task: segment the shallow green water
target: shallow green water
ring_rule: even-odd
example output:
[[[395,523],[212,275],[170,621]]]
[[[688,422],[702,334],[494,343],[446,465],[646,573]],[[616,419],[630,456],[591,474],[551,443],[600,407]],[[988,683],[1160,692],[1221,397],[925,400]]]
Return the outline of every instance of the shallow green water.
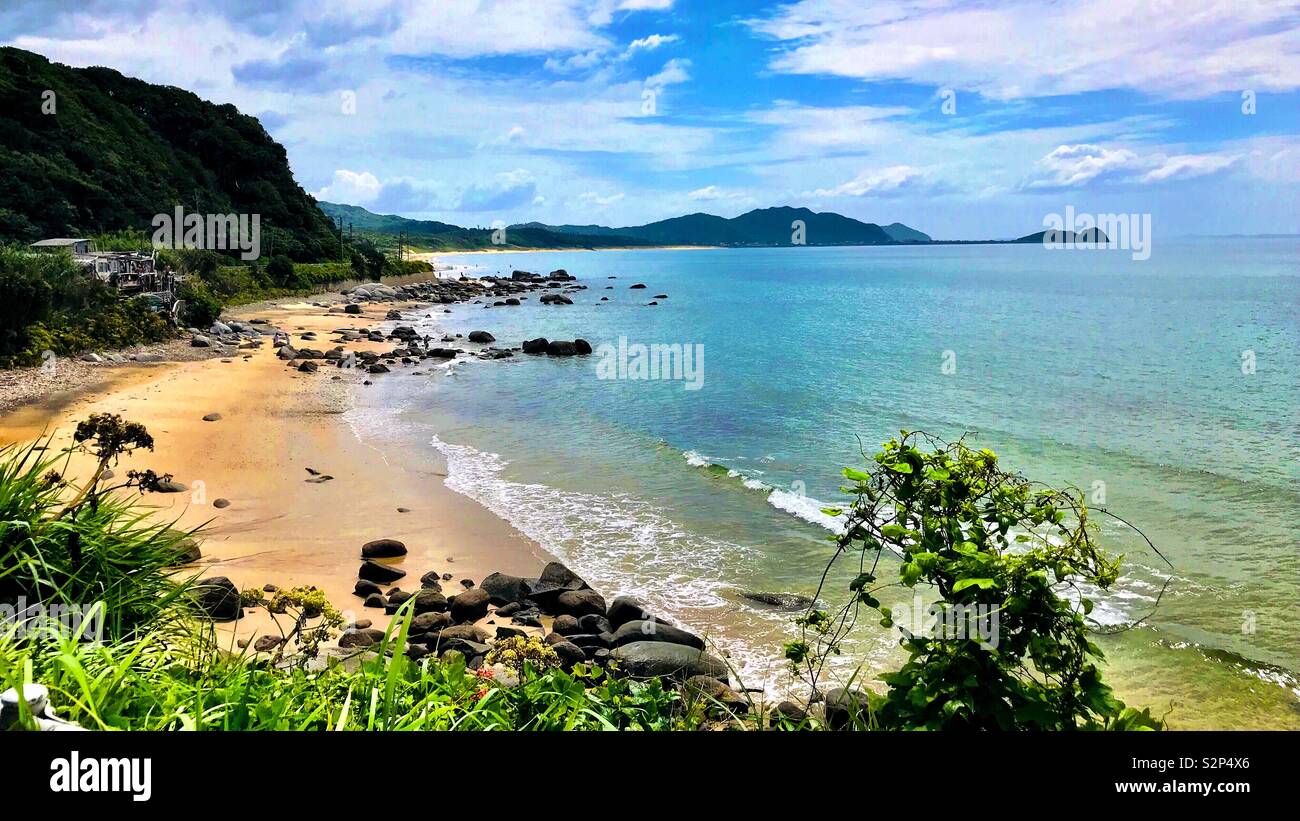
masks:
[[[481,273],[566,268],[588,286],[573,306],[457,307],[429,322],[454,333],[484,328],[509,345],[534,336],[703,346],[702,378],[694,390],[683,380],[602,379],[597,357],[568,360],[528,357],[492,363],[465,362],[441,379],[382,381],[357,413],[389,417],[388,434],[407,448],[438,448],[448,456],[451,485],[504,516],[607,591],[637,592],[727,648],[756,684],[787,685],[778,656],[790,617],[737,601],[742,588],[811,593],[828,553],[822,503],[836,501],[839,471],[902,427],[953,437],[966,433],[1030,477],[1104,493],[1104,506],[1140,526],[1177,567],[1171,586],[1145,627],[1100,640],[1109,655],[1108,677],[1129,702],[1152,705],[1180,727],[1300,727],[1300,538],[1300,244],[1286,240],[1220,240],[1166,244],[1141,263],[1118,251],[1054,251],[1034,246],[741,249],[464,256]],[[1169,571],[1134,534],[1111,522],[1101,530],[1106,547],[1126,555],[1122,583],[1100,601],[1098,619],[1120,625],[1148,613]],[[873,624],[857,631],[853,656],[873,670],[896,661],[895,636]],[[1254,352],[1254,372],[1242,372],[1246,351]]]

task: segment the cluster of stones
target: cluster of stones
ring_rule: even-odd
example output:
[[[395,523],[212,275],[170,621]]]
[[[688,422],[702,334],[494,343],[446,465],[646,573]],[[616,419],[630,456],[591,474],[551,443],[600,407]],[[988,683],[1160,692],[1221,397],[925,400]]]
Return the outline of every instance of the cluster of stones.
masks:
[[[262,347],[265,338],[283,336],[284,332],[270,326],[266,320],[255,319],[247,322],[235,320],[216,321],[206,332],[196,328],[186,329],[191,335],[191,348],[214,348],[219,353],[225,353],[231,349],[248,351]]]
[[[488,290],[483,299],[474,301],[483,303],[485,308],[492,307],[518,306],[528,296],[520,296],[533,291],[560,289],[569,292],[585,290],[585,285],[576,284],[576,278],[563,269],[558,269],[545,276],[531,272],[519,270],[514,270],[509,278],[493,276],[482,277],[481,281],[488,284]],[[539,299],[540,303],[546,305],[564,305],[573,304],[572,299],[563,292],[558,293],[543,293]]]

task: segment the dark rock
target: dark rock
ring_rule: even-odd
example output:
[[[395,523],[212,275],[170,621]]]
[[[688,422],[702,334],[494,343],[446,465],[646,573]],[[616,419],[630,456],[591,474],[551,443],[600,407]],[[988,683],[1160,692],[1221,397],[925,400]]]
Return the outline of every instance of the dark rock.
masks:
[[[580,616],[591,614],[604,615],[606,608],[605,600],[595,590],[588,590],[567,591],[559,595],[556,601],[556,612]]]
[[[571,635],[583,632],[578,618],[571,615],[559,615],[553,621],[552,628],[554,632],[563,635]]]
[[[496,639],[499,641],[518,637],[524,639],[527,635],[526,631],[517,628],[501,625],[496,626]]]
[[[496,615],[504,617],[509,617],[514,615],[523,609],[521,604],[518,602],[509,602],[499,607],[496,611]]]
[[[564,357],[577,355],[577,351],[573,343],[569,341],[556,340],[549,342],[546,350],[547,356],[553,356]]]
[[[522,344],[522,352],[526,354],[541,354],[546,352],[549,343],[547,338],[540,338],[529,340],[524,340]]]
[[[362,557],[367,559],[388,558],[398,558],[407,554],[407,549],[402,542],[392,539],[378,539],[363,544],[361,551]]]
[[[589,648],[608,648],[612,646],[611,641],[612,637],[608,634],[596,634],[582,633],[566,636],[567,640],[579,647],[585,650]]]
[[[340,648],[362,648],[371,646],[376,643],[383,641],[385,632],[376,628],[367,628],[367,629],[345,632],[340,637],[338,643]]]
[[[363,562],[358,572],[359,578],[381,584],[390,584],[405,576],[405,571],[376,562],[371,559]]]
[[[198,608],[208,617],[217,621],[229,621],[237,619],[242,615],[239,590],[227,577],[220,576],[201,580],[194,589],[195,601]]]
[[[610,603],[607,613],[608,618],[612,626],[616,629],[629,621],[638,620],[650,620],[654,618],[647,611],[645,603],[635,597],[627,596],[618,596]]]
[[[574,340],[573,344],[577,355],[588,355],[594,352],[589,342],[580,338]]]
[[[517,602],[526,597],[526,590],[527,580],[523,578],[495,572],[486,577],[480,585],[488,594],[492,603],[496,605],[503,605]]]
[[[586,662],[586,656],[582,648],[566,640],[560,640],[550,645],[559,657],[561,663],[561,667],[566,670],[571,670],[575,664]]]
[[[471,342],[482,344],[486,344],[494,342],[495,338],[490,332],[479,330],[469,332],[468,339]]]
[[[298,372],[313,373],[319,369],[317,363],[309,361],[304,361],[297,367]]]
[[[224,509],[229,507],[231,503],[228,499],[222,498],[217,498],[213,503],[213,507],[219,509]]]
[[[372,581],[362,579],[357,581],[354,587],[354,594],[363,597],[363,598],[372,594],[381,594],[382,590],[379,585]]]
[[[155,486],[156,492],[163,493],[179,493],[187,491],[188,487],[183,483],[171,480],[159,481]]]
[[[613,633],[613,627],[606,617],[602,614],[586,614],[578,618],[578,624],[581,632],[588,633]]]
[[[381,593],[373,593],[366,596],[363,605],[365,607],[383,609],[387,609],[387,601]]]
[[[472,622],[482,618],[487,615],[490,598],[487,592],[481,588],[470,588],[462,593],[458,594],[451,603],[450,610],[453,620],[459,623]]]
[[[389,594],[387,598],[389,606],[399,606],[412,598],[412,594],[402,591],[394,589]]]
[[[283,637],[271,635],[263,635],[257,639],[254,645],[255,652],[268,652],[280,646],[284,641]]]
[[[642,283],[637,283],[630,286],[630,289],[645,289],[646,285]]]
[[[203,421],[212,422],[218,421],[223,418],[221,414],[216,412],[215,412],[204,415],[202,418]]]
[[[708,675],[690,676],[685,682],[683,688],[686,697],[691,700],[704,702],[710,707],[722,712],[734,714],[743,714],[749,712],[750,702],[722,681]]]
[[[425,612],[414,615],[408,632],[413,635],[422,635],[428,633],[438,633],[451,626],[451,616],[444,612]]]
[[[618,628],[613,635],[613,645],[620,646],[635,642],[664,642],[683,645],[703,650],[705,645],[701,638],[685,630],[651,621],[635,620],[626,623]]]
[[[572,590],[589,589],[589,585],[580,577],[560,562],[550,562],[544,568],[537,581],[544,586],[548,585]]]
[[[421,585],[426,588],[429,588],[441,591],[441,576],[435,571],[429,571],[420,578]]]
[[[728,674],[728,669],[722,661],[700,650],[685,645],[653,641],[640,641],[619,646],[610,652],[610,657],[620,663],[624,673],[635,678],[671,677],[680,680],[696,675],[705,675],[724,679]]]
[[[744,598],[763,604],[783,609],[794,610],[806,609],[813,604],[813,599],[798,594],[786,593],[751,592],[746,591],[741,594]]]
[[[824,706],[827,726],[834,730],[838,730],[853,726],[855,722],[860,723],[865,722],[869,711],[867,695],[861,691],[842,688],[835,688],[827,693]]]
[[[389,373],[390,369],[385,365],[381,363],[370,364],[367,370],[372,374],[380,374]]]
[[[447,598],[438,590],[425,587],[415,594],[414,612],[418,614],[429,612],[444,612],[448,606]]]
[[[797,704],[791,701],[785,700],[777,704],[773,712],[791,722],[796,723],[801,723],[807,720],[808,716],[807,711]]]

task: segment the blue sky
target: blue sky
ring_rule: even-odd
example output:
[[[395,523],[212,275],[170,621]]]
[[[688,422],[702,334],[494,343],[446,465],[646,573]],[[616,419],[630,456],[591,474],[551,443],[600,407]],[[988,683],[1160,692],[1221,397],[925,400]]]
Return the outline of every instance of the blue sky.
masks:
[[[778,2],[659,0],[231,0],[218,4],[193,0],[10,0],[0,10],[0,40],[73,65],[106,65],[146,80],[176,85],[256,115],[286,148],[299,182],[318,197],[392,213],[476,226],[534,220],[628,226],[699,210],[730,217],[759,206],[800,205],[882,223],[901,221],[941,238],[1006,237],[1037,231],[1048,213],[1151,213],[1157,234],[1300,232],[1300,0],[1268,2],[1184,0],[967,3],[944,0],[789,0]]]

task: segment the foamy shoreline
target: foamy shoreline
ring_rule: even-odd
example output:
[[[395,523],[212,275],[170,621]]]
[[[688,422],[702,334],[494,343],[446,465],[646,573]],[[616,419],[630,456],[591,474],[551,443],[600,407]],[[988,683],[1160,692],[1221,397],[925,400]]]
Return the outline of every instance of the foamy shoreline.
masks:
[[[52,451],[68,446],[76,423],[95,412],[115,413],[145,425],[156,440],[155,450],[124,457],[114,471],[150,468],[189,485],[190,492],[144,496],[141,503],[157,509],[157,515],[183,529],[203,526],[203,558],[194,569],[204,576],[227,576],[239,587],[315,585],[348,617],[367,618],[380,625],[388,621],[382,610],[364,609],[353,594],[362,543],[379,538],[395,538],[407,544],[405,589],[418,589],[420,576],[431,569],[478,581],[495,571],[534,577],[549,558],[536,543],[471,499],[444,487],[445,464],[433,449],[417,458],[393,458],[346,421],[367,376],[358,370],[326,368],[303,374],[277,358],[270,344],[218,358],[104,369],[103,378],[0,416],[0,444],[31,441],[52,430]],[[226,315],[234,319],[262,318],[290,333],[295,344],[305,332],[326,340],[334,329],[347,325],[385,326],[387,310],[426,311],[423,303],[379,303],[364,305],[362,315],[335,314],[300,298],[237,308]],[[220,627],[228,640],[251,639],[274,630],[263,610]],[[86,476],[87,459],[74,457],[70,476]],[[330,481],[309,484],[307,467],[334,477]],[[390,349],[391,343],[357,343],[349,349]],[[373,379],[401,379],[409,374],[397,372]],[[222,415],[217,422],[202,421],[211,412]],[[212,505],[219,497],[231,503],[223,509]]]

